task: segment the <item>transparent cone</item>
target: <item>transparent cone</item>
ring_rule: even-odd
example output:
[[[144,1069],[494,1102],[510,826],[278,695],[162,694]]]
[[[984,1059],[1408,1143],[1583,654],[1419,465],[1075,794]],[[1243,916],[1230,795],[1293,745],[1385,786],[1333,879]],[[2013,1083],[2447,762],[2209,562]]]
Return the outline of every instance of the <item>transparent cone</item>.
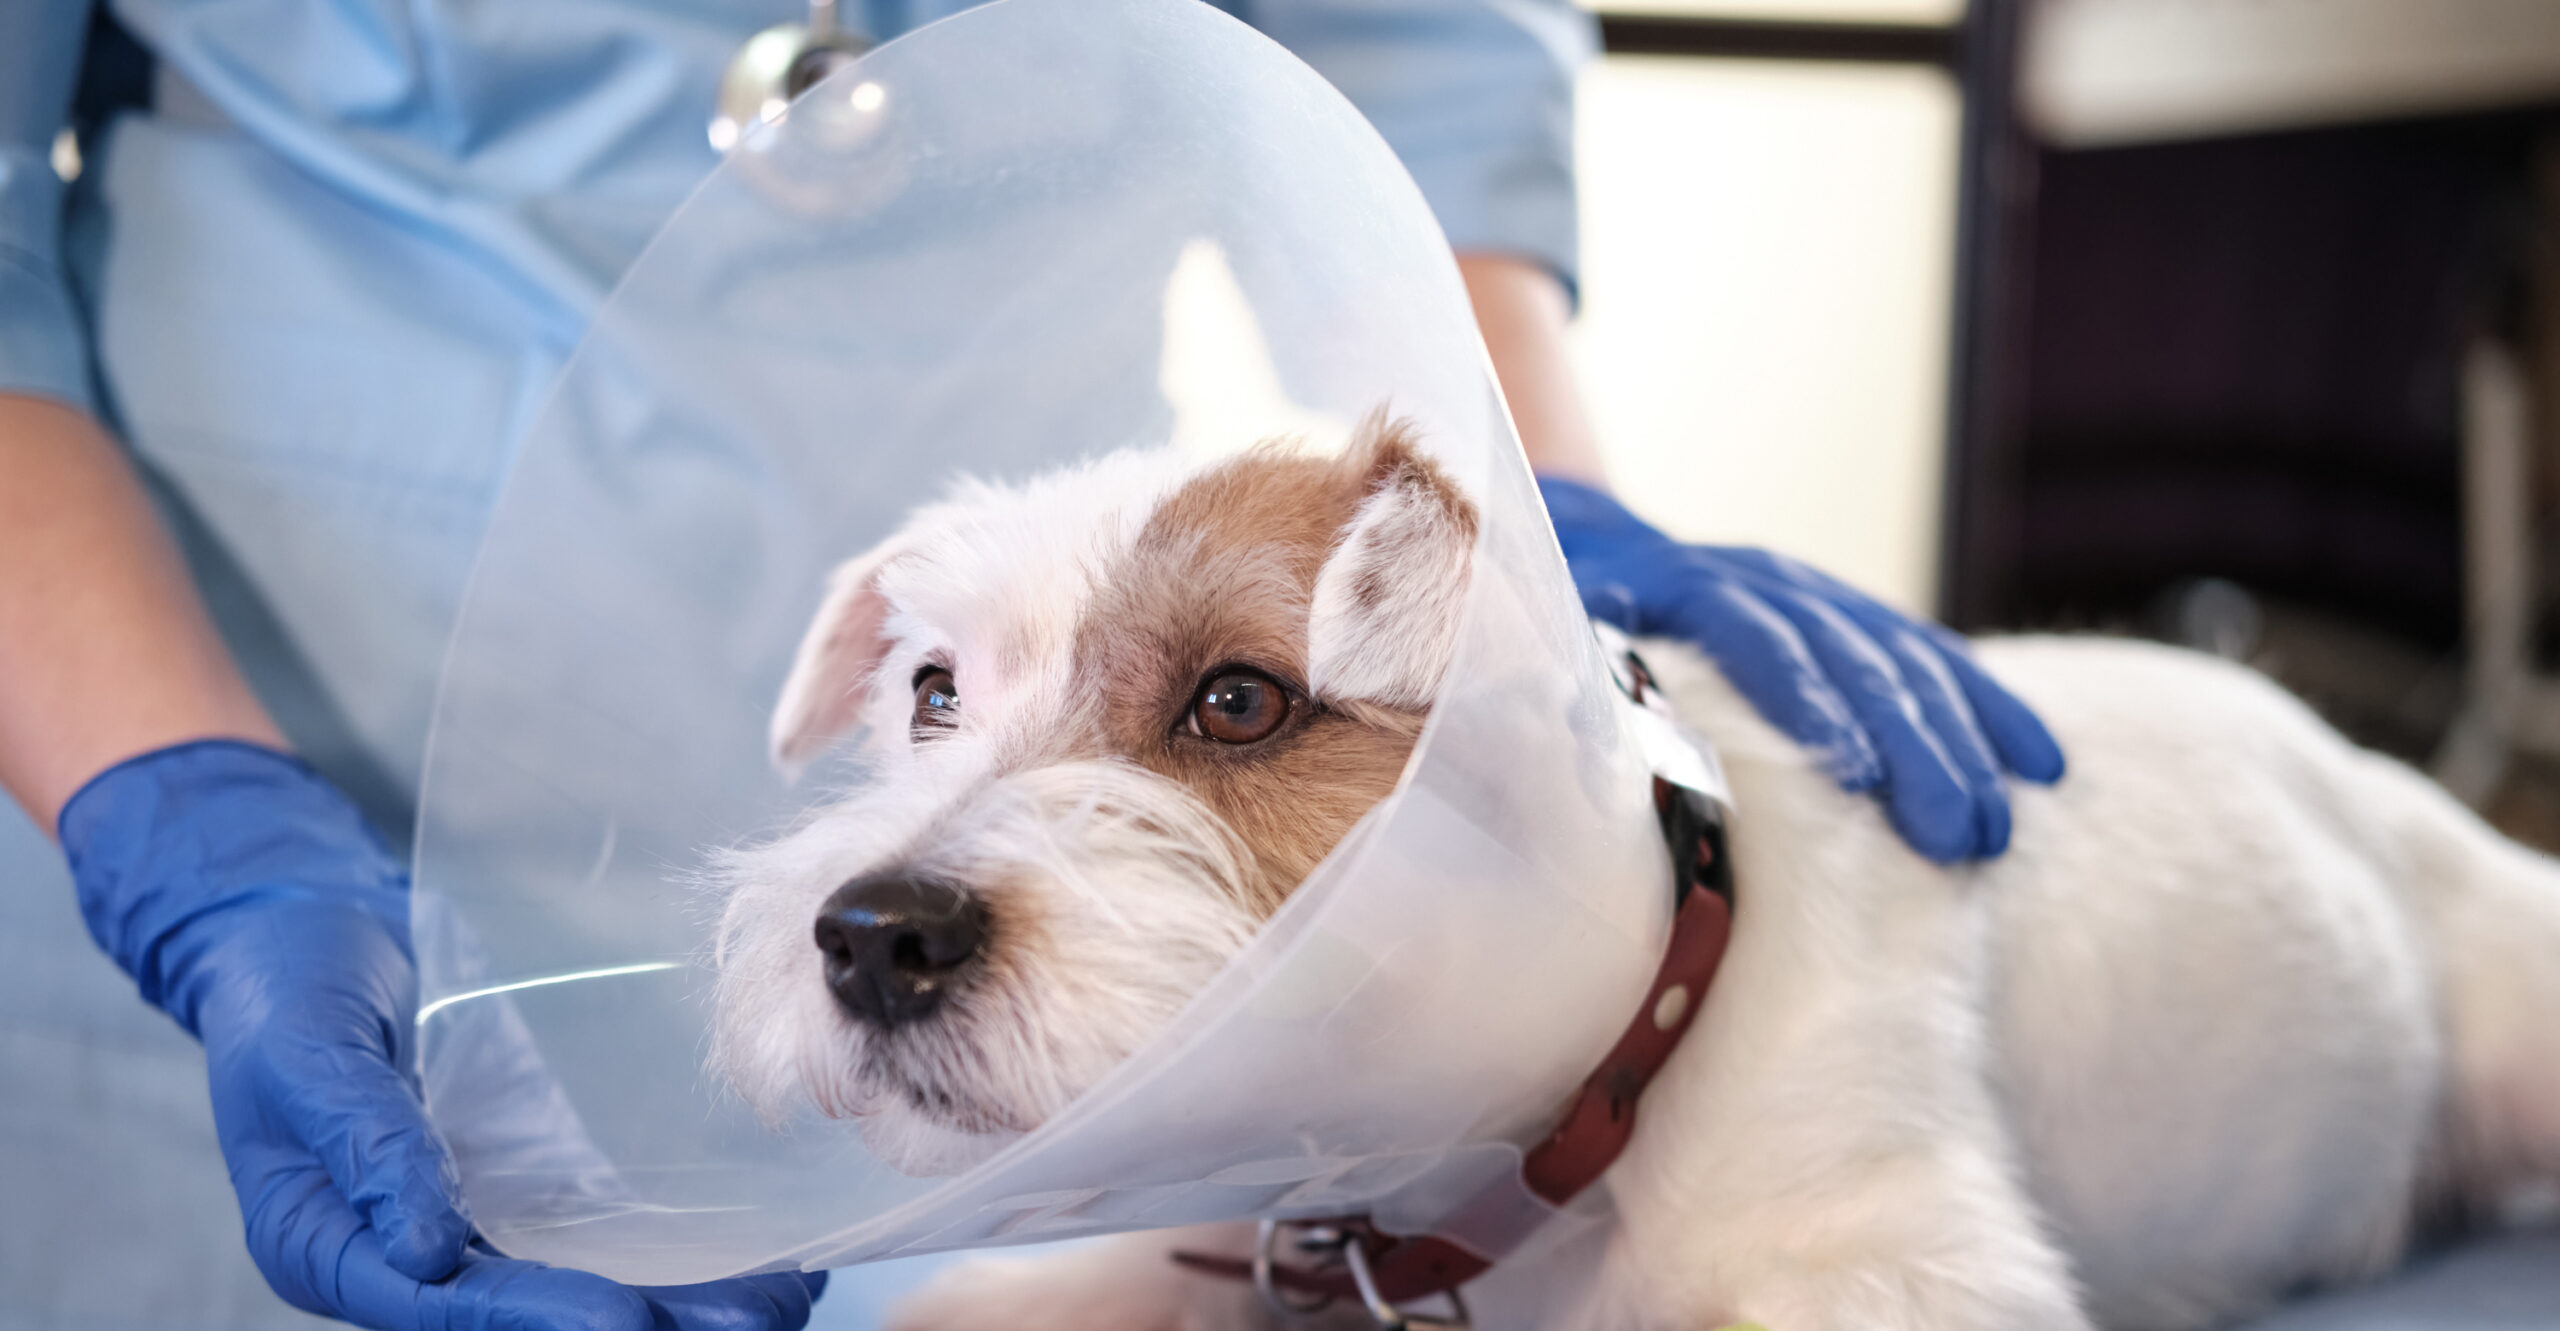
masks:
[[[1383,1226],[1500,1248],[1547,1216],[1514,1182],[1519,1157],[1630,1018],[1658,961],[1671,909],[1646,776],[1520,457],[1446,245],[1409,177],[1355,111],[1315,74],[1253,31],[1193,0],[1001,0],[880,47],[750,134],[645,252],[600,315],[527,440],[487,534],[441,688],[423,797],[417,901],[425,1083],[479,1229],[505,1251],[648,1284],[1219,1219],[1373,1212]],[[817,796],[768,765],[765,739],[775,697],[829,571],[965,474],[1016,479],[1130,444],[1226,452],[1273,432],[1333,439],[1382,402],[1406,418],[1483,517],[1464,622],[1449,674],[1402,782],[1169,1026],[1058,1116],[957,1177],[907,1177],[871,1157],[845,1122],[760,1123],[706,1068],[713,902],[697,886],[706,854],[786,827]]]

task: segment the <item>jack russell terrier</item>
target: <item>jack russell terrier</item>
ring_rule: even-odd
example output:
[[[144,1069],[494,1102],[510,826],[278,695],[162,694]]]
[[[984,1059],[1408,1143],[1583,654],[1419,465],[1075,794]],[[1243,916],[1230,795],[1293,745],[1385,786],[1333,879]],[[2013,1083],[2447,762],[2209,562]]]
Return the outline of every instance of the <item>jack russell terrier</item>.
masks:
[[[2059,786],[2019,788],[2013,848],[1996,861],[1942,868],[1904,849],[1872,802],[1842,791],[1683,644],[1644,643],[1656,681],[1720,754],[1737,801],[1729,845],[1737,894],[1730,948],[1691,1030],[1645,1092],[1638,1130],[1605,1176],[1613,1217],[1585,1325],[1694,1331],[1748,1321],[1778,1331],[2058,1331],[2211,1327],[2309,1284],[2352,1281],[2388,1268],[2427,1221],[2512,1218],[2560,1196],[2560,874],[2403,765],[2354,748],[2270,682],[2225,662],[2132,641],[2021,639],[1980,643],[1980,658],[2040,713],[2074,760]],[[777,706],[773,752],[788,769],[867,729],[879,778],[774,839],[721,857],[716,1066],[744,1099],[775,1118],[808,1110],[853,1120],[873,1153],[909,1172],[956,1171],[1049,1119],[1168,1021],[1400,776],[1453,650],[1479,515],[1403,428],[1374,419],[1339,458],[1268,446],[1214,462],[1133,450],[1013,486],[969,483],[836,573]],[[1030,1260],[974,1259],[909,1301],[892,1325],[924,1331],[1245,1327],[1263,1317],[1250,1289],[1167,1261],[1174,1249],[1241,1251],[1252,1227],[1126,1235]]]

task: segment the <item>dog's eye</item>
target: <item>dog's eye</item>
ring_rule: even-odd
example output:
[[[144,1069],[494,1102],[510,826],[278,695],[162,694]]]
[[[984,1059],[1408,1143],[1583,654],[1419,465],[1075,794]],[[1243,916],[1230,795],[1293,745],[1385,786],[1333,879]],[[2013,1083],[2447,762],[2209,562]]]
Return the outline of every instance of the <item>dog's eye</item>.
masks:
[[[914,680],[915,702],[911,732],[912,737],[922,739],[935,732],[949,729],[956,725],[959,699],[951,672],[943,667],[927,665],[918,671]]]
[[[1249,744],[1270,736],[1286,718],[1290,706],[1287,692],[1275,681],[1259,672],[1232,669],[1215,673],[1203,683],[1192,704],[1187,722],[1192,732],[1228,744]]]

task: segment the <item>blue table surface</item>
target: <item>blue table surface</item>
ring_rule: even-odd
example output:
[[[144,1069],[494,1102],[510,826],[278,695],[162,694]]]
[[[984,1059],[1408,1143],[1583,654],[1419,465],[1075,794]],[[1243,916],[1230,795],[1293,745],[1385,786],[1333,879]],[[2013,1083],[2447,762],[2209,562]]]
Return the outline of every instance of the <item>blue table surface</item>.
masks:
[[[2376,1285],[2307,1298],[2247,1325],[2246,1331],[2508,1331],[2560,1327],[2560,1229],[2493,1237],[2414,1261],[2396,1275]]]
[[[2549,1331],[2560,1326],[2560,1229],[2491,1237],[2415,1260],[2397,1274],[2371,1285],[2308,1297],[2231,1331]],[[839,1272],[811,1325],[811,1331],[864,1331],[881,1325],[886,1308],[956,1257],[925,1257]]]

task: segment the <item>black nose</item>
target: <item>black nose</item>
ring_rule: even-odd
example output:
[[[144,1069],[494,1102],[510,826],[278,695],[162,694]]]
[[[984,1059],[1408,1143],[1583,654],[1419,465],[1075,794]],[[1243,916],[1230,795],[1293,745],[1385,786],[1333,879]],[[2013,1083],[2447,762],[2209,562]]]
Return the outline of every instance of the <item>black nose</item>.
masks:
[[[985,909],[963,892],[933,879],[886,873],[849,880],[828,897],[814,925],[814,940],[824,956],[824,978],[839,1003],[853,1016],[886,1028],[923,1018],[937,1007],[962,968],[983,949],[986,936]]]

